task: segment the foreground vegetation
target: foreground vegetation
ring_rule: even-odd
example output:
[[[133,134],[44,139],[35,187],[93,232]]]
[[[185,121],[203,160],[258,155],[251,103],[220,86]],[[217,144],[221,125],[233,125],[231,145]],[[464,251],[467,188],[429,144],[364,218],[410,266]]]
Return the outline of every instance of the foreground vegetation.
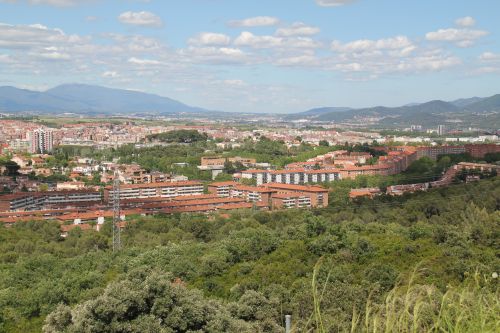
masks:
[[[99,233],[73,230],[66,239],[61,239],[58,224],[49,222],[20,223],[10,228],[0,227],[0,331],[7,332],[49,332],[282,332],[284,314],[292,314],[297,332],[498,332],[498,280],[491,277],[500,265],[498,243],[500,228],[500,178],[496,177],[471,184],[454,186],[392,200],[380,198],[369,204],[355,203],[309,211],[252,212],[243,210],[228,217],[184,215],[133,218],[122,236],[124,247],[118,254],[110,250],[110,225]]]

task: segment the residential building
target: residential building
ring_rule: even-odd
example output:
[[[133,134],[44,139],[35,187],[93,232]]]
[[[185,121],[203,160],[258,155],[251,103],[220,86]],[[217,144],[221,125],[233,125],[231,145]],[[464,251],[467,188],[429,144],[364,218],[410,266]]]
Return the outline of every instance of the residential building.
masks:
[[[380,188],[360,188],[358,189],[351,189],[349,196],[350,199],[353,199],[361,197],[367,197],[371,199],[375,196],[383,194]]]
[[[472,156],[476,158],[483,158],[486,154],[491,153],[500,153],[500,145],[496,144],[478,144],[480,145],[468,144],[470,145],[465,145],[466,152],[470,154]]]
[[[273,194],[272,199],[272,209],[281,209],[302,208],[310,208],[312,205],[311,200],[311,196],[307,194],[298,192],[288,192],[286,193],[279,193]]]
[[[30,143],[31,151],[33,153],[40,153],[42,154],[53,151],[53,131],[49,129],[44,128],[40,128],[35,130],[28,132],[27,136]]]
[[[435,160],[441,155],[454,154],[459,154],[466,153],[467,151],[465,147],[466,146],[434,146],[432,147],[419,147],[417,150],[417,159],[419,159],[423,157],[428,157]]]
[[[274,183],[265,184],[265,187],[276,191],[277,194],[289,193],[291,192],[298,193],[306,195],[310,197],[310,201],[311,207],[324,207],[328,206],[328,200],[329,190],[320,186],[306,185],[298,185],[286,184]]]
[[[271,170],[260,170],[256,169],[243,171],[241,174],[241,178],[246,179],[253,179],[257,185],[262,185],[268,183],[273,183],[294,184],[296,185],[312,183],[321,183],[335,181],[341,179],[341,174],[339,170],[331,169],[308,170],[303,168],[297,169]]]
[[[232,181],[228,181],[224,182],[214,182],[208,185],[208,192],[211,193],[215,194],[220,197],[229,197],[231,194],[231,190],[239,183]]]
[[[191,181],[183,181],[181,182],[168,182],[158,183],[136,184],[125,184],[120,187],[120,199],[124,200],[129,199],[148,198],[157,197],[172,198],[176,196],[181,196],[203,194],[204,190],[204,186],[201,182]],[[107,186],[104,191],[104,198],[105,202],[109,202],[113,197],[114,191],[112,186]]]
[[[437,132],[438,135],[441,136],[445,135],[446,133],[446,126],[444,125],[438,125]]]

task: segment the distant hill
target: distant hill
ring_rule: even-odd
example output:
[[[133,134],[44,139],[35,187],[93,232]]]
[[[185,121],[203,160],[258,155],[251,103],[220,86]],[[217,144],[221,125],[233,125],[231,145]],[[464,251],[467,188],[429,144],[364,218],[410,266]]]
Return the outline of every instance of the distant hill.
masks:
[[[141,92],[80,84],[65,84],[43,92],[39,92],[11,87],[0,87],[0,111],[9,113],[14,112],[71,113],[110,114],[163,114],[186,113],[196,113],[209,111],[204,109],[190,106],[169,98]]]
[[[317,117],[318,120],[344,120],[355,117],[359,118],[374,117],[382,118],[389,117],[396,117],[404,119],[411,118],[417,114],[422,114],[455,112],[459,110],[459,108],[450,103],[437,100],[421,104],[398,107],[385,107],[381,106],[369,108],[357,109],[345,112],[326,113]]]
[[[480,99],[480,100],[474,103],[468,105],[464,108],[466,111],[473,112],[481,113],[484,112],[500,112],[500,94],[499,94],[486,98]]]
[[[449,102],[450,103],[458,107],[465,107],[469,105],[473,104],[480,101],[485,98],[475,97],[471,97],[473,98],[464,98]]]
[[[321,108],[316,108],[306,111],[298,113],[287,115],[287,119],[291,120],[295,119],[299,119],[313,117],[328,113],[343,112],[351,110],[351,108],[347,107],[323,107]]]
[[[420,124],[426,126],[449,122],[454,122],[463,118],[470,120],[472,114],[479,114],[485,117],[489,113],[497,113],[498,115],[489,116],[489,119],[495,119],[500,118],[500,94],[491,97],[483,98],[476,97],[448,102],[437,100],[419,104],[411,104],[399,107],[388,107],[380,106],[368,108],[355,109],[335,108],[327,108],[313,109],[305,112],[289,115],[287,119],[306,119],[319,121],[348,122],[362,121],[368,118],[382,125],[399,126],[403,125],[407,126],[411,124]],[[490,125],[494,127],[498,126],[498,122],[495,121]]]

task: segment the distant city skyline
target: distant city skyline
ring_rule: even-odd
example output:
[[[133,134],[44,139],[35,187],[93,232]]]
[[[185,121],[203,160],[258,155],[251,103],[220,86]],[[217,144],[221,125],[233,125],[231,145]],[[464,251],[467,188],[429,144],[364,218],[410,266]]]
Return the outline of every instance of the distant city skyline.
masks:
[[[0,86],[7,85],[37,90],[45,90],[64,83],[81,83],[148,92],[172,98],[194,106],[223,111],[290,113],[323,106],[365,107],[378,105],[395,106],[438,99],[449,100],[465,97],[488,96],[500,93],[500,43],[498,38],[500,2],[495,0],[459,1],[443,0],[438,2],[429,0],[406,2],[391,0],[240,0],[186,0],[182,1],[130,0],[111,1],[103,0],[0,0]]]

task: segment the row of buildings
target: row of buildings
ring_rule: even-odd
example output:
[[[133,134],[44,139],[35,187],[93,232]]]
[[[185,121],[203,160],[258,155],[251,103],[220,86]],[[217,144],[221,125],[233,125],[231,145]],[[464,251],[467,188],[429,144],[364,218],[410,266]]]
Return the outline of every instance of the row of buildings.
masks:
[[[461,154],[469,153],[473,158],[481,158],[490,153],[500,153],[500,145],[492,144],[482,144],[478,145],[446,146],[415,147],[411,146],[398,146],[376,147],[387,154],[379,157],[375,163],[368,163],[373,160],[372,154],[360,152],[336,151],[316,157],[305,162],[292,163],[279,170],[252,169],[244,171],[237,175],[235,179],[251,179],[258,185],[269,183],[278,183],[299,185],[330,182],[342,179],[353,179],[362,175],[380,175],[385,176],[398,174],[404,171],[414,162],[422,157],[426,157],[436,160],[440,155]]]
[[[371,199],[379,195],[385,194],[395,196],[422,191],[427,191],[428,189],[448,186],[454,182],[455,182],[457,174],[461,171],[473,171],[482,173],[486,172],[489,173],[496,172],[496,173],[500,172],[500,165],[477,163],[461,162],[449,168],[438,180],[429,182],[407,184],[393,185],[386,187],[385,192],[378,188],[367,188],[351,189],[349,195],[350,199],[354,199],[362,197],[366,197]],[[480,176],[472,175],[465,181],[472,180],[478,180]]]
[[[203,183],[194,181],[177,182],[142,184],[125,184],[120,187],[119,196],[123,216],[139,214],[175,213],[194,212],[205,213],[220,211],[224,212],[239,209],[276,209],[299,208],[324,207],[328,204],[328,189],[317,186],[303,186],[279,184],[266,184],[266,186],[247,186],[234,182],[211,183],[208,187],[208,195],[205,191]],[[95,190],[28,192],[11,194],[0,196],[0,221],[7,223],[14,223],[17,219],[21,220],[38,219],[54,219],[66,222],[71,219],[74,223],[81,223],[91,220],[102,223],[104,218],[112,216],[112,199],[114,195],[114,188],[108,185],[103,192]]]

